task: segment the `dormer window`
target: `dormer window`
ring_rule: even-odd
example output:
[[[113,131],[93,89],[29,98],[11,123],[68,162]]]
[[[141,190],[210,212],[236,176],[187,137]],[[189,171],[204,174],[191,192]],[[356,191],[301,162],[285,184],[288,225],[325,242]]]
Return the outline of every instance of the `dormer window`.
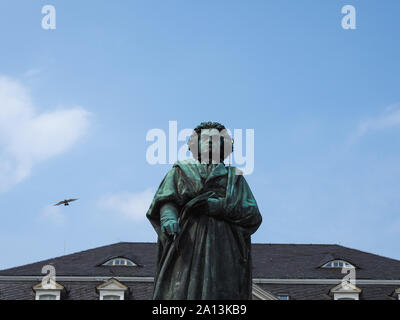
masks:
[[[137,266],[134,262],[128,259],[119,257],[120,258],[114,258],[110,260],[109,260],[102,265],[106,266],[129,266],[134,267],[132,266]]]
[[[323,265],[322,268],[355,268],[355,266],[346,261],[342,260],[333,260]]]
[[[330,290],[329,294],[333,296],[334,300],[358,300],[362,290],[354,285],[350,283],[346,282],[342,282]]]
[[[60,300],[61,298],[61,293],[64,289],[64,287],[52,279],[49,279],[48,282],[42,282],[35,285],[32,288],[35,293],[35,300]]]
[[[396,295],[398,300],[400,300],[400,288],[399,288],[395,290],[395,295]]]
[[[128,287],[124,284],[117,280],[117,279],[112,278],[96,287],[99,293],[99,299],[102,300],[124,300],[125,298],[125,292],[129,291],[128,290]]]

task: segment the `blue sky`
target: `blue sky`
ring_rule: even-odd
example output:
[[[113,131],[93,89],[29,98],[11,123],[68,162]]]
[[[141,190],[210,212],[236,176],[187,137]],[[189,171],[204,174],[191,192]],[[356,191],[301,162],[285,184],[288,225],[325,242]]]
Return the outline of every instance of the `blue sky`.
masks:
[[[145,140],[147,131],[154,128],[168,129],[168,120],[178,120],[178,129],[192,128],[202,121],[220,121],[229,128],[255,129],[255,171],[246,177],[256,198],[263,217],[263,223],[251,241],[262,243],[335,243],[399,259],[400,217],[400,79],[399,47],[400,5],[399,1],[316,1],[312,0],[254,1],[171,1],[25,1],[1,1],[0,8],[0,269],[6,268],[120,241],[156,241],[156,235],[145,215],[148,203],[170,165],[148,165],[145,155],[150,143]],[[341,8],[348,3],[357,9],[357,30],[343,30]],[[51,4],[56,8],[56,30],[41,29],[42,5]],[[81,198],[69,207],[54,208],[50,205],[67,197]]]

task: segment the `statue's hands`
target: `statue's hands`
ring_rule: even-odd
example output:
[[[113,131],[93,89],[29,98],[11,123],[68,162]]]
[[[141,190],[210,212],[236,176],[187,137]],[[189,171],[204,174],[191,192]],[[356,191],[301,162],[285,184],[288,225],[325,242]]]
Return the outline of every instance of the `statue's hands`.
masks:
[[[166,203],[161,207],[160,212],[160,219],[161,231],[167,234],[172,235],[181,231],[178,221],[177,217],[178,213],[176,206],[172,203]]]
[[[170,220],[161,224],[161,230],[165,233],[171,235],[178,233],[181,231],[177,220]]]

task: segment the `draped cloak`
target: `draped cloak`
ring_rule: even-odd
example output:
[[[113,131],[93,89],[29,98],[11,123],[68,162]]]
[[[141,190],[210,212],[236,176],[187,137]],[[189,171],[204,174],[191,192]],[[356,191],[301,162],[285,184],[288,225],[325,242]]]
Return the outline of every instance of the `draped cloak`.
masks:
[[[245,179],[235,167],[226,167],[223,163],[206,165],[194,160],[177,161],[161,182],[146,216],[150,221],[158,235],[155,277],[154,284],[153,299],[162,300],[193,300],[198,299],[221,300],[225,299],[248,300],[252,298],[252,281],[251,236],[258,228],[263,221],[252,193]],[[167,202],[173,202],[179,211],[179,223],[181,231],[175,238],[161,231],[160,220],[160,207]],[[223,208],[216,216],[205,214],[205,209],[199,204],[204,202],[209,197],[217,197],[224,198]]]

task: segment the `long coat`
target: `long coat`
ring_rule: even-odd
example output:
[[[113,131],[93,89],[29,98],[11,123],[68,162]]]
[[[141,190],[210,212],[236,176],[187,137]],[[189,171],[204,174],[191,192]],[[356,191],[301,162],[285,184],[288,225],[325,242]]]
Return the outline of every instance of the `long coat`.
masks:
[[[235,167],[226,167],[223,163],[210,165],[202,164],[195,160],[177,161],[161,182],[146,216],[150,221],[158,235],[156,265],[154,284],[153,299],[168,300],[183,300],[204,299],[219,300],[224,299],[247,300],[252,298],[252,292],[251,235],[256,231],[262,222],[262,218],[252,193],[245,179]],[[161,231],[160,220],[160,207],[167,202],[173,202],[179,210],[179,220],[181,231],[176,238],[165,234]],[[204,207],[198,204],[203,203],[210,196],[225,198],[222,211],[216,216],[205,214]]]

